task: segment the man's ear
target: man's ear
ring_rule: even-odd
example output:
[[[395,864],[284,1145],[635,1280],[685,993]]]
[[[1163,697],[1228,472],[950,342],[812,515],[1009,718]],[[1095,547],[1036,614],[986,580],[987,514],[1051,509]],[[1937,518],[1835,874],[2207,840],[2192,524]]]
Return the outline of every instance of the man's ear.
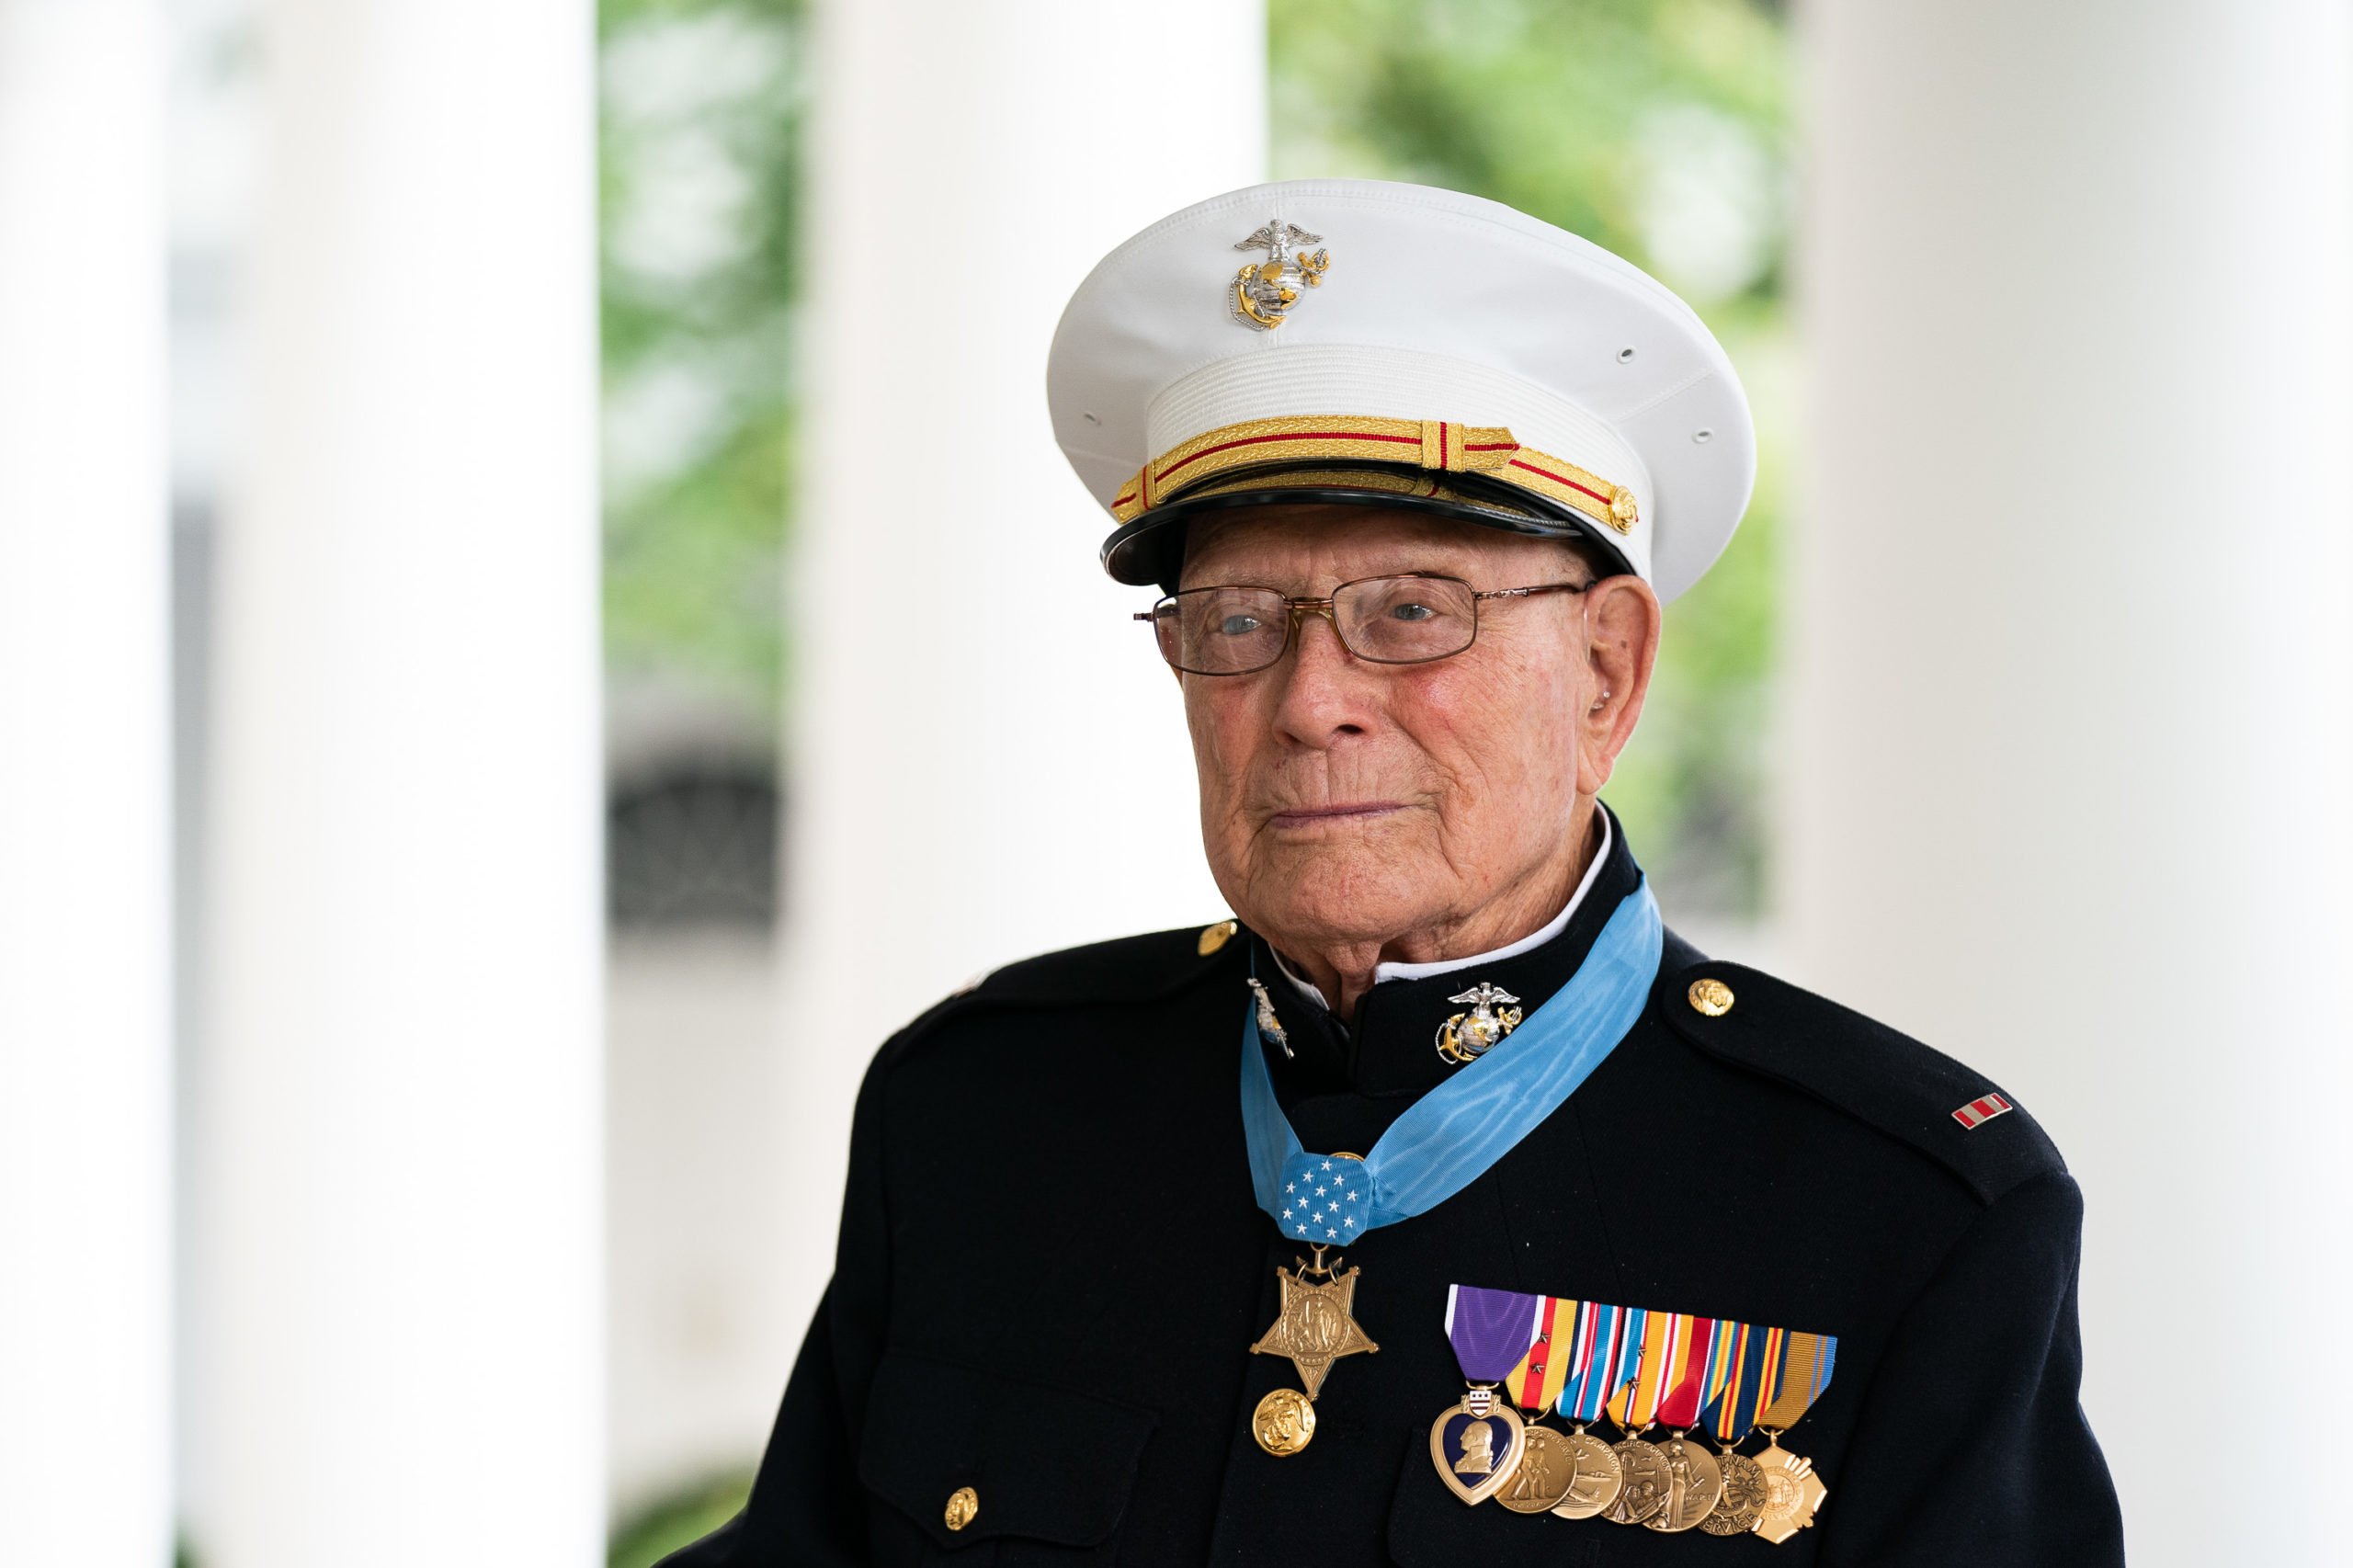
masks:
[[[1648,584],[1631,574],[1601,578],[1587,591],[1585,620],[1586,678],[1579,723],[1580,736],[1577,789],[1581,794],[1597,794],[1612,774],[1616,759],[1634,731],[1651,682],[1663,620],[1662,608]]]

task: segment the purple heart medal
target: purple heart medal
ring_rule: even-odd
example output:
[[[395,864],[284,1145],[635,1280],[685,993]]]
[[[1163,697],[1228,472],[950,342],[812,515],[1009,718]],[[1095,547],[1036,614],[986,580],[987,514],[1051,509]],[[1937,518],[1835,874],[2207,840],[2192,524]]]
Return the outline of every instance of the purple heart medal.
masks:
[[[1515,1471],[1525,1447],[1524,1426],[1508,1400],[1496,1400],[1494,1390],[1523,1358],[1540,1330],[1542,1300],[1540,1295],[1450,1285],[1446,1328],[1468,1387],[1461,1402],[1440,1414],[1431,1426],[1430,1446],[1434,1465],[1444,1484],[1466,1504],[1476,1505],[1496,1493]]]

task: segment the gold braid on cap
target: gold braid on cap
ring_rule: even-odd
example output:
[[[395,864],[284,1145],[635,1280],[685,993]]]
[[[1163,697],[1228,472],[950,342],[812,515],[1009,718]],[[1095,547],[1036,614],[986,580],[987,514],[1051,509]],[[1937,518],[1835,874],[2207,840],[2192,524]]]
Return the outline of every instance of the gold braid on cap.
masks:
[[[1349,460],[1417,466],[1434,472],[1480,473],[1563,505],[1623,535],[1638,521],[1634,493],[1566,461],[1517,444],[1507,427],[1468,426],[1459,423],[1351,415],[1276,417],[1232,424],[1194,437],[1148,462],[1120,491],[1110,506],[1116,519],[1124,524],[1211,477],[1276,462]]]

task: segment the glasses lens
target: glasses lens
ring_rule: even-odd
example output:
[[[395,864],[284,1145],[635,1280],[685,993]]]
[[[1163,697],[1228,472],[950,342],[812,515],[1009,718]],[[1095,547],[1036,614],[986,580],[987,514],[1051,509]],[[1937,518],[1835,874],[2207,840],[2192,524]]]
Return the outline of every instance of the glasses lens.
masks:
[[[1281,595],[1270,589],[1238,586],[1216,586],[1185,591],[1163,601],[1155,609],[1154,627],[1165,659],[1180,669],[1199,674],[1238,674],[1263,667],[1280,658],[1287,639],[1288,612]]]
[[[1438,659],[1460,653],[1470,645],[1475,633],[1476,601],[1472,588],[1458,579],[1425,576],[1398,576],[1366,580],[1345,585],[1335,597],[1335,614],[1349,649],[1363,659],[1387,663],[1409,663]]]

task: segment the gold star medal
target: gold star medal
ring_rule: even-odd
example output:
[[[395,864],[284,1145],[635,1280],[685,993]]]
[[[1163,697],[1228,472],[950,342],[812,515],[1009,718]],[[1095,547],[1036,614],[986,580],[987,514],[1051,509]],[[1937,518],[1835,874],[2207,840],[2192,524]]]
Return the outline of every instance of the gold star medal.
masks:
[[[1310,1401],[1318,1396],[1333,1361],[1353,1354],[1376,1352],[1379,1347],[1353,1319],[1354,1292],[1359,1271],[1352,1267],[1338,1272],[1324,1264],[1325,1246],[1317,1244],[1313,1261],[1300,1260],[1296,1271],[1277,1267],[1281,1303],[1277,1320],[1250,1349],[1253,1354],[1275,1354],[1291,1358]]]

